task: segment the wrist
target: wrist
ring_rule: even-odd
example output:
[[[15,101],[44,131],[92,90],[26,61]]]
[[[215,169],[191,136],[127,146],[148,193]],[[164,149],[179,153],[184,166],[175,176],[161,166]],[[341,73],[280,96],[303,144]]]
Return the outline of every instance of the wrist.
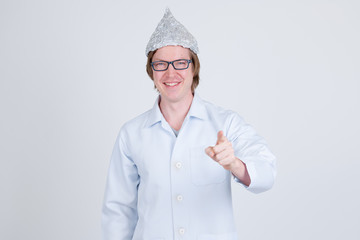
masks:
[[[243,172],[243,171],[245,167],[244,165],[245,165],[240,159],[235,157],[235,160],[231,166],[230,171],[233,173],[238,173]]]
[[[236,161],[235,161],[232,169],[230,170],[235,177],[241,182],[245,185],[248,186],[251,184],[251,180],[249,174],[247,170],[246,164],[242,161],[240,159],[236,158]]]

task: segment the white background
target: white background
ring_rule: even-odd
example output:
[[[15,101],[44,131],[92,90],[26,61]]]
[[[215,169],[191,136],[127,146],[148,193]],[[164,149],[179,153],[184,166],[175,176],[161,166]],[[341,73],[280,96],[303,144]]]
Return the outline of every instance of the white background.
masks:
[[[151,35],[168,5],[174,15],[197,38],[200,48],[201,80],[198,92],[203,99],[240,113],[267,141],[278,158],[278,175],[274,188],[266,193],[255,195],[233,184],[234,211],[240,239],[254,240],[267,239],[281,240],[314,239],[360,239],[360,176],[360,140],[360,96],[360,3],[354,0],[314,1],[205,1],[107,1],[81,0],[35,1],[0,0],[0,9],[0,239],[5,240],[70,240],[100,240],[100,224],[101,208],[109,159],[117,133],[124,122],[151,108],[157,94],[145,71],[146,58],[144,50]]]

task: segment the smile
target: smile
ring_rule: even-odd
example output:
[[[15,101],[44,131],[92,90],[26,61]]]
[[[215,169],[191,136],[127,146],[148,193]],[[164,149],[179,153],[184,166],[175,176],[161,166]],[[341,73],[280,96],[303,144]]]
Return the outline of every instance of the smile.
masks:
[[[172,86],[170,87],[178,85],[180,82],[176,82],[178,83],[163,83],[167,86]]]

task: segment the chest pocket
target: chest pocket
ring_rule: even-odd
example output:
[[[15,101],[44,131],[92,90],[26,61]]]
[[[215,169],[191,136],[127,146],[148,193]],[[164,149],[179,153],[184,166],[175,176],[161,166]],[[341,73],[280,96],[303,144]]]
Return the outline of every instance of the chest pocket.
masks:
[[[209,146],[203,146],[191,148],[190,153],[191,181],[196,185],[200,186],[219,183],[223,182],[226,178],[227,171],[220,165],[212,159],[205,153],[205,148]]]

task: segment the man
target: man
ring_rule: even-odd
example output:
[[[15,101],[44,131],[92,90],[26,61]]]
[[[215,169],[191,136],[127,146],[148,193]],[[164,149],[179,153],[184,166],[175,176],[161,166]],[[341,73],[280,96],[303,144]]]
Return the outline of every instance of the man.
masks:
[[[231,193],[231,176],[248,190],[256,193],[271,189],[275,176],[275,158],[262,138],[234,112],[220,108],[203,100],[196,94],[195,89],[199,82],[199,72],[200,64],[197,57],[198,49],[195,39],[172,15],[168,9],[152,36],[146,50],[148,58],[147,71],[160,95],[153,108],[127,123],[121,128],[112,154],[104,202],[102,224],[104,240],[187,239],[193,240],[198,239],[236,240],[237,236],[233,215]]]

